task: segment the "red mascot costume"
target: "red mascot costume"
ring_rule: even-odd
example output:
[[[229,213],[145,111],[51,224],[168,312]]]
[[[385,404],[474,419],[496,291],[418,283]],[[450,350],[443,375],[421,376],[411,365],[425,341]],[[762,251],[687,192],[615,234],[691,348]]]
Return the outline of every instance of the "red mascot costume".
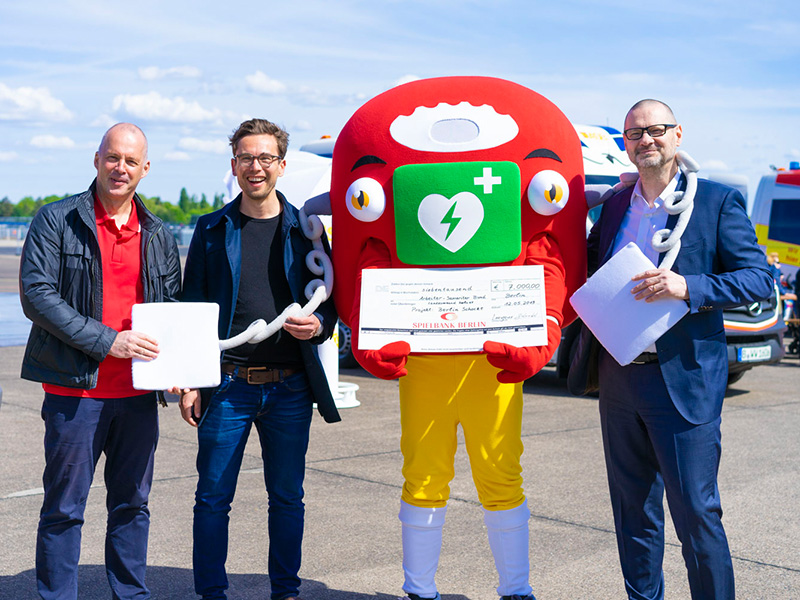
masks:
[[[499,578],[498,595],[510,599],[529,599],[528,519],[530,515],[522,486],[521,453],[522,382],[539,371],[552,356],[560,340],[560,328],[575,317],[566,298],[585,281],[585,230],[586,208],[581,147],[573,126],[555,105],[533,91],[505,80],[479,77],[451,77],[410,82],[383,93],[362,106],[346,124],[335,144],[331,190],[336,304],[342,319],[352,328],[354,355],[364,368],[379,378],[399,379],[404,483],[400,511],[406,598],[439,598],[435,582],[450,482],[453,476],[457,425],[461,424]],[[488,340],[480,353],[413,354],[407,341],[395,341],[377,350],[358,350],[361,274],[363,269],[484,267],[540,264],[544,271],[548,344],[520,347]]]

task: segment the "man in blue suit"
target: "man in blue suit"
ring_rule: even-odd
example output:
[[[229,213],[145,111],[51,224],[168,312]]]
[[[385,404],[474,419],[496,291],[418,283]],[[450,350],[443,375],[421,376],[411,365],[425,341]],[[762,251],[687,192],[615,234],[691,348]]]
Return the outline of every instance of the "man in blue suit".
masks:
[[[692,599],[734,600],[733,568],[724,529],[717,479],[721,451],[720,416],[727,380],[727,355],[722,309],[766,298],[772,293],[772,279],[738,191],[719,184],[700,180],[692,210],[673,269],[656,268],[636,275],[633,291],[638,301],[653,302],[665,298],[684,299],[690,312],[631,364],[623,367],[605,351],[599,352],[600,412],[606,464],[620,559],[629,599],[654,600],[665,597],[662,564],[664,548],[664,491],[682,547]],[[640,174],[636,184],[610,197],[589,237],[589,267],[592,272],[628,243],[633,241],[658,266],[660,255],[651,245],[652,234],[663,228],[674,229],[678,216],[665,213],[663,199],[687,186],[676,159],[683,132],[669,107],[658,100],[643,100],[632,107],[625,118],[625,149]]]

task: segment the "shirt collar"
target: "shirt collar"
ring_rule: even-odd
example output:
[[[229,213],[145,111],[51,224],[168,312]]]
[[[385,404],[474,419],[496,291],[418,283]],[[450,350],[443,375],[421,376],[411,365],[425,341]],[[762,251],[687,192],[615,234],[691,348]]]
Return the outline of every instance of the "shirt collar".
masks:
[[[674,192],[677,188],[680,178],[681,171],[679,169],[670,181],[654,202],[654,208],[650,209],[649,205],[641,192],[641,178],[637,179],[630,200],[631,207],[638,202],[642,203],[645,210],[659,210],[663,205],[664,199]]]
[[[121,228],[118,228],[114,219],[109,215],[95,193],[94,200],[94,207],[96,219],[96,223],[98,227],[102,226],[108,228],[115,233],[118,232],[139,233],[141,229],[141,225],[139,221],[135,202],[131,198],[131,212],[127,221]]]

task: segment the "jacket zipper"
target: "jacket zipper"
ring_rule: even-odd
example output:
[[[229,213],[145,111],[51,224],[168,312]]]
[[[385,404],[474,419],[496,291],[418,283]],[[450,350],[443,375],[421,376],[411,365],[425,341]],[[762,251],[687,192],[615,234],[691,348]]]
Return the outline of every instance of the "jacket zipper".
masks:
[[[149,253],[150,245],[155,237],[156,237],[164,225],[160,223],[158,227],[151,235],[148,239],[145,247],[144,256],[145,286],[146,286],[145,295],[145,302],[152,302],[153,300],[151,281],[149,267]]]
[[[93,255],[91,259],[90,270],[90,314],[92,314],[96,320],[102,321],[102,313],[98,316],[96,313],[96,281],[95,277],[96,261],[96,257]],[[90,376],[90,384],[89,389],[93,389],[96,387],[99,374],[99,363],[97,368]]]
[[[149,253],[150,245],[163,227],[163,223],[161,223],[148,239],[145,247],[144,256],[144,263],[145,283],[146,287],[145,292],[145,302],[152,301],[154,300],[152,292],[152,288],[149,267]],[[156,395],[159,405],[163,407],[167,407],[167,403],[162,391],[156,391]]]

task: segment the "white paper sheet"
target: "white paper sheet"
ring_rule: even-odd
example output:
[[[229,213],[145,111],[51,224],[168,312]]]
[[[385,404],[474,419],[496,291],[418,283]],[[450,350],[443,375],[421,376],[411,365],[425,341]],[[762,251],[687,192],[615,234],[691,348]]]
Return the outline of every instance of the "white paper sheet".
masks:
[[[133,388],[145,390],[164,390],[176,385],[182,388],[215,387],[220,384],[220,354],[217,328],[219,307],[216,303],[148,303],[134,305],[132,309],[132,330],[148,334],[155,338],[159,345],[159,356],[152,361],[132,360]]]
[[[688,306],[683,300],[670,298],[649,302],[637,300],[630,290],[639,283],[631,281],[632,276],[655,267],[634,243],[629,243],[600,268],[587,282],[572,295],[570,302],[578,314],[598,340],[620,365],[627,365],[658,339],[688,312]]]

